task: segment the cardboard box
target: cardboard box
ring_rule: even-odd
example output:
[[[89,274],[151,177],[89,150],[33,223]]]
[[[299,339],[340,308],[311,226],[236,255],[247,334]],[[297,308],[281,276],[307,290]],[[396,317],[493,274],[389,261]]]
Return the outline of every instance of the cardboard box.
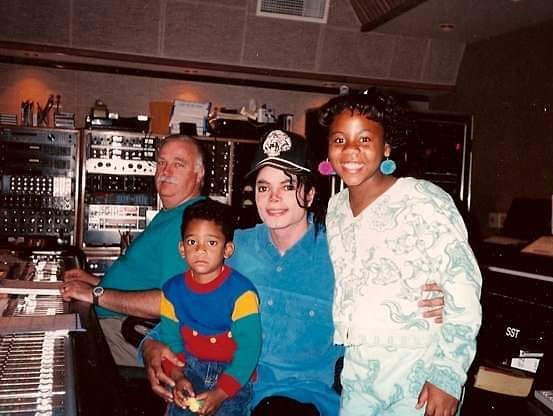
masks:
[[[151,130],[152,134],[160,135],[164,136],[170,134],[169,125],[173,103],[169,101],[153,101],[149,103],[149,108],[151,120],[150,125]]]

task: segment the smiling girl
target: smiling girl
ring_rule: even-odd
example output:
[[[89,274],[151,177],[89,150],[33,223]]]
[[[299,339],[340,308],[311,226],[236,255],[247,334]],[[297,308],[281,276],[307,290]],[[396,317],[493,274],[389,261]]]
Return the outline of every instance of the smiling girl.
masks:
[[[365,94],[340,96],[329,101],[321,110],[321,122],[329,127],[328,144],[328,159],[347,187],[330,199],[326,222],[330,254],[335,273],[335,287],[333,313],[335,332],[334,341],[346,347],[342,379],[341,415],[402,415],[452,416],[456,411],[468,368],[474,357],[476,344],[475,340],[481,321],[480,295],[481,275],[471,249],[468,244],[465,226],[451,198],[446,192],[429,182],[412,178],[397,178],[391,175],[396,165],[390,158],[406,136],[403,112],[394,97],[371,89]],[[420,286],[434,281],[443,288],[446,304],[443,326],[424,319],[416,312],[415,301],[421,299]]]

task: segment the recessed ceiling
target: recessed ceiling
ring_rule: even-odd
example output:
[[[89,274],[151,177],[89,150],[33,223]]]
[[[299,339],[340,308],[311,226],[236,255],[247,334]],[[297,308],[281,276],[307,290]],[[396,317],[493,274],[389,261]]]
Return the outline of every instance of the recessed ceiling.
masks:
[[[547,21],[553,21],[553,0],[427,0],[422,2],[413,0],[383,0],[382,3],[404,9],[415,4],[412,8],[372,29],[375,32],[416,37],[432,38],[469,43],[510,32]],[[444,31],[440,29],[440,24],[454,24],[454,30]],[[357,14],[362,26],[368,23],[358,12]],[[351,0],[355,11],[355,3],[368,3],[358,0]],[[390,12],[383,8],[382,14]]]
[[[384,23],[402,14],[423,2],[428,0],[383,0],[377,1],[351,0],[351,3],[354,10],[361,23],[361,31],[371,31]]]

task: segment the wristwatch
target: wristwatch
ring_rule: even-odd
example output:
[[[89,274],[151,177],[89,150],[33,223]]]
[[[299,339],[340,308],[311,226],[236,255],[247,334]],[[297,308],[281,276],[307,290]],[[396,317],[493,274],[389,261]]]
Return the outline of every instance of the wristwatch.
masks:
[[[93,304],[95,305],[99,305],[99,299],[104,293],[104,288],[101,286],[97,286],[92,289],[92,294]]]

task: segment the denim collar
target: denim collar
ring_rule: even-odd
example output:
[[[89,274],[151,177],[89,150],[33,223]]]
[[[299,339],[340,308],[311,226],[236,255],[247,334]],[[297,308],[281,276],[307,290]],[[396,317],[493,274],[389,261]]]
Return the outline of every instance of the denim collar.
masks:
[[[308,258],[312,258],[313,251],[312,249],[315,244],[316,238],[326,238],[323,230],[319,230],[319,234],[315,235],[315,225],[310,217],[308,228],[303,236],[291,247],[287,249],[285,253],[281,255],[271,238],[270,231],[268,227],[264,224],[259,224],[257,227],[257,251],[260,253],[267,253],[274,261],[285,257],[292,253]]]

